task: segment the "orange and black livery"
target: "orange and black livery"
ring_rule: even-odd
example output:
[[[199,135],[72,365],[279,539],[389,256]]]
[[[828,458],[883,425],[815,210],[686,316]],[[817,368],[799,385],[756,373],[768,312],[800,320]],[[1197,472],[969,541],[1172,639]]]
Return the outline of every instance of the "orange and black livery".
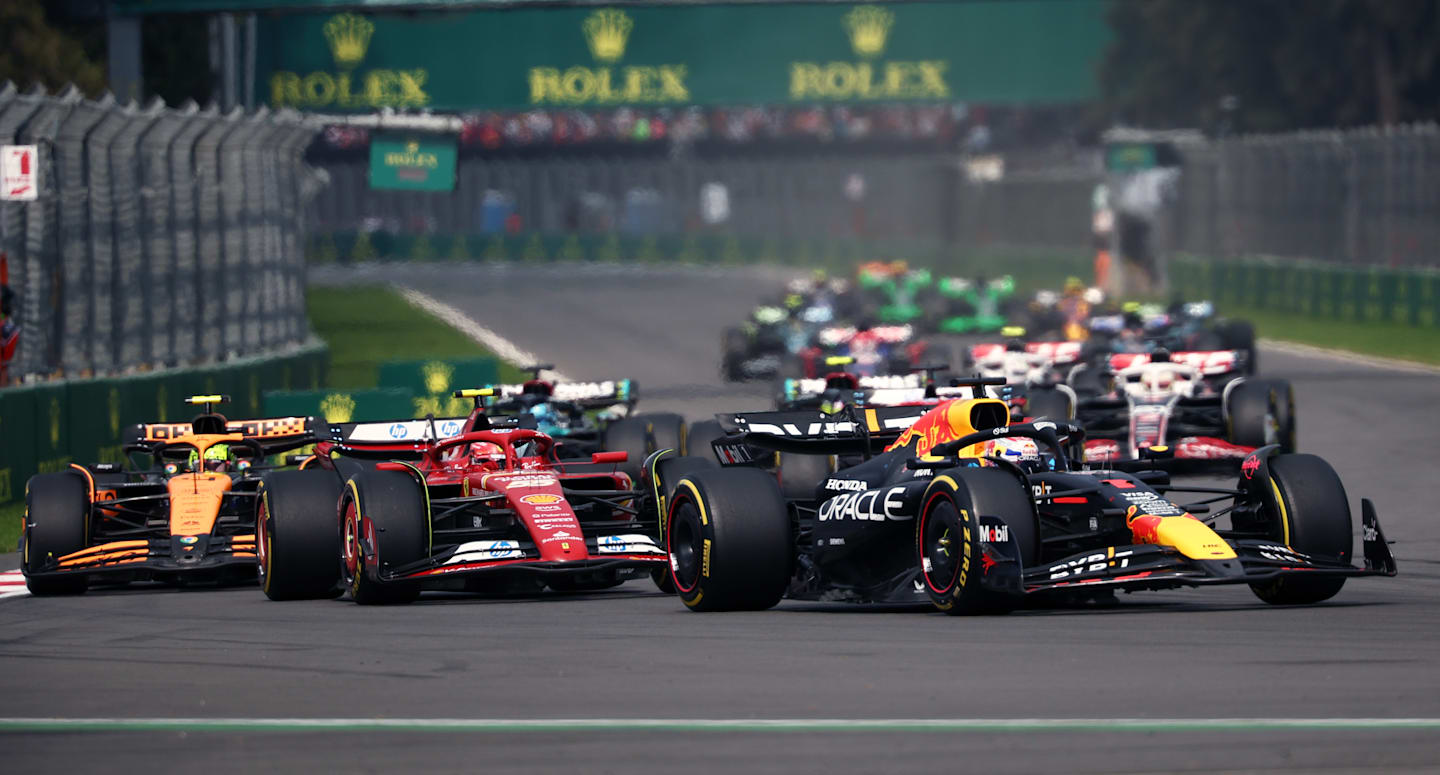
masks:
[[[262,472],[282,466],[267,462],[276,456],[312,443],[312,418],[300,417],[231,421],[211,408],[230,399],[222,394],[186,398],[187,403],[205,407],[190,423],[143,424],[132,427],[125,448],[127,464],[72,465],[66,470],[33,476],[27,484],[21,567],[29,589],[35,595],[79,594],[92,583],[144,580],[206,579],[225,582],[254,579],[257,560],[253,522]]]

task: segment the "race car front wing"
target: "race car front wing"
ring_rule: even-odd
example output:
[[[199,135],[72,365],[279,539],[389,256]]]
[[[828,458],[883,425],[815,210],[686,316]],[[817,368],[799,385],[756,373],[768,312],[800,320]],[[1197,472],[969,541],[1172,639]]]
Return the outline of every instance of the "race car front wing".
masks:
[[[1085,587],[1096,587],[1131,590],[1226,584],[1246,584],[1259,583],[1290,575],[1351,576],[1396,576],[1397,567],[1371,502],[1366,498],[1362,503],[1362,538],[1364,566],[1357,567],[1337,559],[1306,554],[1275,541],[1240,539],[1228,542],[1235,553],[1235,558],[1208,560],[1188,558],[1174,547],[1148,544],[1117,546],[1079,554],[1034,568],[1026,568],[1023,577],[1023,591],[1028,594]]]

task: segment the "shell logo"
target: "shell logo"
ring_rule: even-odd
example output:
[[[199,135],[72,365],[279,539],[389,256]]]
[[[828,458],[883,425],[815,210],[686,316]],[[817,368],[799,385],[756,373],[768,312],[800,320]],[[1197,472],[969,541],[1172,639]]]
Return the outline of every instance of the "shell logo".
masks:
[[[520,502],[532,505],[541,505],[558,503],[564,500],[562,497],[554,494],[532,494],[521,497]]]

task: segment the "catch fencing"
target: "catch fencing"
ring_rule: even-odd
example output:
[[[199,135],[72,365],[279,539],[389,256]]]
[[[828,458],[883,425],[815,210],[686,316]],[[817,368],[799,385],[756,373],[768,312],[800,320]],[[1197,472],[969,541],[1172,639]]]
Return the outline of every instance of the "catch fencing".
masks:
[[[0,201],[0,249],[7,255],[22,333],[10,378],[107,375],[198,364],[273,352],[304,342],[309,334],[304,305],[304,208],[325,179],[302,161],[315,130],[295,112],[201,110],[192,103],[171,110],[158,100],[145,105],[117,103],[111,95],[87,101],[73,87],[53,96],[38,89],[22,94],[7,82],[0,86],[0,144],[37,146],[40,196],[34,201]]]
[[[1263,256],[1276,261],[1314,261],[1358,267],[1400,268],[1440,267],[1440,126],[1431,124],[1391,128],[1249,136],[1179,143],[1180,170],[1158,187],[1161,203],[1156,217],[1157,253],[1223,258]],[[1095,169],[1029,173],[991,182],[966,184],[961,195],[959,242],[964,247],[1004,245],[1076,248],[1088,238],[1094,186],[1109,183],[1112,202],[1121,201],[1134,176],[1104,174],[1096,164]]]
[[[719,159],[605,158],[578,160],[460,158],[454,191],[436,193],[369,189],[365,159],[332,160],[322,163],[333,183],[313,204],[311,222],[315,233],[348,235],[365,232],[373,242],[409,242],[410,237],[425,233],[433,244],[460,235],[568,234],[671,237],[688,234],[723,233],[747,239],[894,238],[937,240],[945,233],[948,179],[956,173],[941,159],[928,155],[917,157],[795,158],[736,157]]]

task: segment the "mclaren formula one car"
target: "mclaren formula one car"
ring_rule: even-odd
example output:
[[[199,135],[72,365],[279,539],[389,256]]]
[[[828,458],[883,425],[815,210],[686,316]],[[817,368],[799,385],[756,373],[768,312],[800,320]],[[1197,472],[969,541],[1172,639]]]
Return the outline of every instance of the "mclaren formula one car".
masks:
[[[266,459],[311,443],[310,418],[298,417],[231,421],[211,410],[213,404],[228,402],[226,395],[191,396],[186,403],[205,405],[205,412],[191,422],[136,425],[124,450],[132,460],[142,456],[148,463],[138,469],[112,464],[86,466],[72,465],[68,470],[37,475],[28,482],[22,568],[32,595],[81,594],[92,581],[171,580],[251,580],[255,578],[256,550],[253,529],[256,498],[262,472],[275,468]]]
[[[1004,613],[1030,598],[1107,590],[1142,590],[1217,584],[1248,584],[1260,599],[1275,604],[1315,603],[1334,596],[1350,576],[1395,575],[1395,564],[1370,501],[1362,500],[1363,566],[1353,566],[1352,517],[1343,486],[1331,466],[1315,456],[1282,454],[1275,445],[1259,449],[1245,462],[1235,488],[1175,486],[1165,473],[1134,466],[1087,469],[1080,459],[1085,431],[1072,423],[1044,421],[1010,424],[1007,405],[992,398],[956,399],[933,407],[866,408],[842,418],[802,412],[756,412],[723,417],[732,434],[714,443],[724,466],[693,466],[669,487],[663,530],[675,587],[685,605],[695,611],[766,609],[783,599],[897,604],[928,601],[947,613]],[[823,456],[863,454],[869,459],[830,475],[806,497],[785,497],[770,473],[754,467],[760,449]]]
[[[665,568],[664,553],[658,548],[654,501],[614,466],[625,461],[626,452],[595,452],[584,462],[559,460],[554,440],[517,416],[492,422],[480,404],[493,390],[459,390],[455,396],[476,399],[476,408],[468,418],[332,425],[299,471],[275,473],[263,480],[257,526],[262,589],[272,600],[332,597],[346,590],[355,602],[365,604],[409,603],[424,589],[479,591],[537,591],[545,585],[560,591],[604,589]]]

